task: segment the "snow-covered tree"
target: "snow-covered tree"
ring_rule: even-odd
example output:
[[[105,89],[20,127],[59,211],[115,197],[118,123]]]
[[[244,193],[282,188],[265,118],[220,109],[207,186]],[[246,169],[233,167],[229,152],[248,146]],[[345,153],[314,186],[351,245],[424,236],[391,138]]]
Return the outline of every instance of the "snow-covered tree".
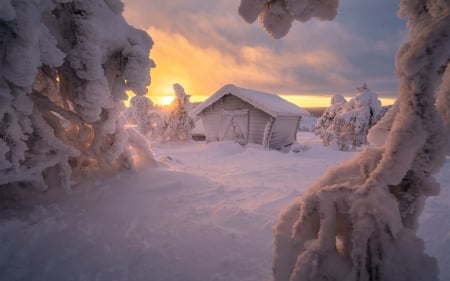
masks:
[[[190,95],[186,94],[184,88],[178,84],[173,85],[175,97],[171,104],[164,106],[154,106],[151,100],[145,96],[136,96],[131,99],[130,106],[126,112],[127,121],[129,125],[134,125],[137,131],[145,135],[150,142],[156,143],[188,140],[191,136],[191,132],[194,126],[193,120],[188,113],[192,106],[189,100]]]
[[[154,105],[152,101],[146,96],[134,96],[130,101],[130,107],[126,110],[125,115],[127,119],[128,126],[134,126],[135,129],[146,137],[148,141],[156,143],[160,143],[163,137],[165,127],[167,123],[167,114],[159,107]]]
[[[145,134],[152,128],[151,123],[149,116],[149,112],[154,108],[153,102],[146,96],[135,96],[130,99],[130,107],[126,110],[125,115],[129,124],[136,125],[136,128],[140,133]]]
[[[369,129],[381,119],[385,110],[382,109],[381,103],[376,94],[370,91],[366,84],[361,85],[363,86],[356,88],[360,91],[358,95],[347,102],[342,97],[336,96],[332,98],[332,104],[317,121],[315,133],[320,136],[325,146],[331,146],[337,149],[345,151],[352,150],[367,143],[367,136]]]
[[[347,101],[342,95],[337,94],[332,97],[330,106],[326,109],[322,115],[317,121],[314,127],[314,133],[319,136],[322,140],[323,144],[326,146],[330,145],[334,137],[333,131],[329,130],[333,123],[338,113],[340,112]]]
[[[132,90],[139,95],[145,94],[149,78],[149,68],[155,66],[148,56],[153,43],[147,34],[128,25],[122,16],[123,6],[121,0],[42,0],[38,1],[18,0],[5,0],[0,7],[0,186],[24,183],[46,187],[51,184],[68,187],[72,184],[77,174],[88,171],[97,171],[115,170],[121,167],[133,165],[133,150],[140,150],[143,156],[152,159],[152,154],[144,138],[130,128],[126,128],[121,113],[124,109],[123,101],[127,98],[124,90]]]
[[[400,84],[397,102],[374,128],[369,139],[376,140],[376,146],[366,148],[353,159],[331,169],[281,214],[275,230],[275,250],[273,263],[274,281],[341,280],[364,281],[422,281],[439,280],[436,260],[424,254],[424,243],[416,234],[419,216],[422,212],[427,196],[439,194],[439,186],[433,176],[444,163],[448,146],[447,131],[442,121],[448,122],[450,84],[448,75],[450,52],[450,2],[430,0],[401,0],[399,15],[408,19],[409,38],[397,54],[397,71]],[[284,11],[272,19],[272,31],[285,27],[285,22],[292,22],[291,7],[308,7],[310,2],[320,3],[319,10],[329,11],[326,7],[334,7],[337,1],[279,0],[274,1],[242,0],[245,9],[239,9],[247,19],[260,15],[264,9],[274,10],[275,2]],[[311,14],[316,13],[315,9],[306,10]]]
[[[194,124],[193,120],[188,113],[191,108],[191,105],[189,99],[190,95],[186,94],[184,88],[178,84],[173,85],[175,96],[175,98],[169,107],[170,111],[166,124],[164,131],[163,142],[174,141],[178,141],[190,139],[192,129],[194,128]]]

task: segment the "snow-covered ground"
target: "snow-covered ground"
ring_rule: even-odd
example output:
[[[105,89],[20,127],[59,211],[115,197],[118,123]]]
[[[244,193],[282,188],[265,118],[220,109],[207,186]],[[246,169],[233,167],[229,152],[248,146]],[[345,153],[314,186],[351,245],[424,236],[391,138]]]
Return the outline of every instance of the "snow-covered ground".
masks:
[[[299,195],[331,165],[352,157],[353,153],[335,151],[322,147],[319,140],[310,133],[299,133],[299,140],[307,149],[298,153],[282,153],[275,151],[266,151],[254,146],[243,147],[231,142],[213,143],[193,142],[160,145],[154,148],[156,157],[162,163],[156,168],[150,168],[134,173],[123,173],[107,181],[79,187],[66,196],[47,196],[22,203],[19,209],[2,210],[0,218],[0,280],[65,281],[117,280],[186,281],[271,281],[272,236],[271,229],[280,211],[287,206],[288,202]],[[426,241],[428,251],[439,259],[442,281],[450,281],[450,160],[438,176],[443,185],[441,195],[428,201],[419,232]]]

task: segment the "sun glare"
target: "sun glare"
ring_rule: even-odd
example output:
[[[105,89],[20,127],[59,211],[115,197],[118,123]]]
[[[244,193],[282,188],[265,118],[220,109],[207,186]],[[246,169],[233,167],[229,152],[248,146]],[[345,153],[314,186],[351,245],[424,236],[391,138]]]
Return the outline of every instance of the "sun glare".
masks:
[[[171,95],[148,95],[147,93],[147,96],[153,103],[157,105],[164,106],[171,104],[175,98],[175,96]],[[126,107],[129,107],[130,105],[131,98],[135,96],[135,93],[132,91],[126,91],[127,96],[128,94],[128,99],[125,101],[124,102]]]
[[[171,104],[175,98],[174,96],[162,96],[160,97],[155,97],[155,103],[165,106]]]

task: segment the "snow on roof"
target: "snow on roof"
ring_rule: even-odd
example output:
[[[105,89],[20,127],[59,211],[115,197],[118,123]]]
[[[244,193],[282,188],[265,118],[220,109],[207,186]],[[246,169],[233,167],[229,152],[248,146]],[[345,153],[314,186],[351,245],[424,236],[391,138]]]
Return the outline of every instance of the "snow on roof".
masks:
[[[203,110],[211,105],[227,94],[231,94],[243,100],[274,117],[279,116],[309,116],[310,113],[294,104],[285,100],[278,95],[259,91],[242,88],[231,84],[229,84],[224,86],[202,103],[195,107],[191,112],[191,116],[195,116],[201,113]]]

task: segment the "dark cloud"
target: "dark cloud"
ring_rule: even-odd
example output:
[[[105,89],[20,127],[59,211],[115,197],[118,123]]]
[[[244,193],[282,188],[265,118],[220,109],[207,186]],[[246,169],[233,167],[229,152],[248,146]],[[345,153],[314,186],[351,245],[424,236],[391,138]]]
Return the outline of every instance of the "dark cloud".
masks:
[[[336,20],[340,22],[348,29],[364,38],[378,40],[382,39],[384,40],[395,39],[400,34],[406,32],[405,25],[405,21],[401,19],[397,16],[397,12],[399,5],[399,1],[385,0],[374,1],[372,0],[343,0],[340,5],[340,9]]]

